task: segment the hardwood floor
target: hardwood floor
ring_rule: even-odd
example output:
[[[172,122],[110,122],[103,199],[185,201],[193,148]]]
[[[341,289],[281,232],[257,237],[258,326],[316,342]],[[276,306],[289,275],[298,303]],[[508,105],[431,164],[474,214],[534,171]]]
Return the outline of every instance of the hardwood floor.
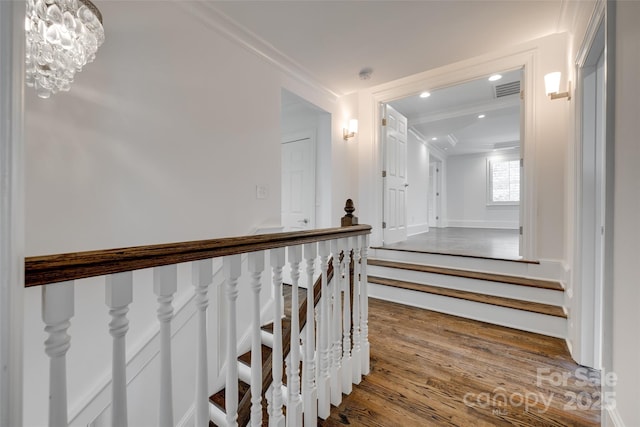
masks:
[[[518,230],[449,227],[447,228],[431,228],[428,232],[410,236],[404,241],[382,246],[386,249],[393,249],[444,254],[449,254],[482,258],[521,260],[519,253],[519,237]]]
[[[371,372],[337,408],[333,408],[329,419],[317,423],[322,426],[524,426],[600,426],[600,382],[598,372],[581,367],[572,361],[562,340],[378,300],[370,299],[369,332],[371,347]]]

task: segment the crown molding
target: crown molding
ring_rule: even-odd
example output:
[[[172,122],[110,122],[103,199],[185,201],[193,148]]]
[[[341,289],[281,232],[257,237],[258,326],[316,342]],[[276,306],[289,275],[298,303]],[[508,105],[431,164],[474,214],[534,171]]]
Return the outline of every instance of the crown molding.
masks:
[[[508,99],[494,100],[487,102],[483,102],[467,105],[463,107],[456,107],[449,109],[445,109],[435,112],[417,116],[411,116],[409,119],[412,125],[423,124],[454,118],[461,116],[471,115],[485,112],[494,111],[507,108],[516,107],[520,105],[520,97],[511,97]]]
[[[209,29],[214,31],[240,46],[275,67],[288,76],[318,91],[331,100],[334,101],[342,95],[322,83],[307,69],[297,62],[280,51],[274,46],[217,9],[212,2],[199,2],[181,1],[176,3]]]

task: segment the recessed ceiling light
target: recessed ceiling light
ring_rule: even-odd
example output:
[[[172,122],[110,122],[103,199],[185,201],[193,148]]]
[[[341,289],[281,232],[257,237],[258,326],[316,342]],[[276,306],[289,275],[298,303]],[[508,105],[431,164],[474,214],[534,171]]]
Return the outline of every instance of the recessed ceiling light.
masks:
[[[486,117],[485,114],[482,114],[478,115],[478,118],[481,119]]]
[[[436,137],[431,138],[432,141],[435,141],[439,138]]]
[[[498,74],[494,74],[487,79],[492,82],[495,81],[500,80],[502,77],[502,75]]]
[[[421,99],[422,98],[428,98],[431,94],[429,92],[425,91],[426,92],[423,92],[419,95]]]

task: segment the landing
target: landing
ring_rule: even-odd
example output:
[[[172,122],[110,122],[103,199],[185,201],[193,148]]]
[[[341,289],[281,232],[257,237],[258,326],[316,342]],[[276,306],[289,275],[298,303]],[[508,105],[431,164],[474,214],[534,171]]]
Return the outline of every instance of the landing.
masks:
[[[519,237],[518,230],[449,227],[450,228],[431,228],[429,232],[419,234],[408,237],[406,241],[382,246],[386,249],[404,250],[442,254],[461,255],[475,257],[514,260],[520,260],[519,251]]]
[[[339,408],[332,408],[331,417],[318,426],[476,426],[540,425],[549,426],[600,426],[600,389],[597,371],[586,370],[572,361],[562,340],[374,299],[370,299],[369,333],[371,345],[371,372],[343,401]]]

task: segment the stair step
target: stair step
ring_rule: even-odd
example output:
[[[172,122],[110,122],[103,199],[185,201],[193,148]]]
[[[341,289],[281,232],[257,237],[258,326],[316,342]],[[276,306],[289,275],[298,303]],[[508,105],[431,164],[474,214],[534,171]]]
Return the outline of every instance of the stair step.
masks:
[[[224,411],[226,409],[225,400],[225,389],[223,389],[209,397],[209,401]],[[242,381],[238,381],[238,401],[240,401],[245,394],[250,390],[250,386]]]
[[[566,319],[567,315],[562,307],[539,303],[488,295],[427,285],[373,276],[368,276],[368,282],[382,285],[414,291],[433,294],[470,301],[530,312],[552,316]],[[401,263],[392,263],[395,264],[403,264]]]
[[[269,347],[263,344],[261,347],[261,353],[262,359],[261,363],[263,366],[270,357],[271,357],[272,349]],[[238,357],[238,360],[248,366],[251,366],[251,356],[252,352],[250,351]]]
[[[561,284],[556,281],[514,276],[508,275],[457,269],[409,263],[368,258],[367,264],[373,266],[402,269],[437,274],[490,281],[518,285],[560,291],[564,290]]]

